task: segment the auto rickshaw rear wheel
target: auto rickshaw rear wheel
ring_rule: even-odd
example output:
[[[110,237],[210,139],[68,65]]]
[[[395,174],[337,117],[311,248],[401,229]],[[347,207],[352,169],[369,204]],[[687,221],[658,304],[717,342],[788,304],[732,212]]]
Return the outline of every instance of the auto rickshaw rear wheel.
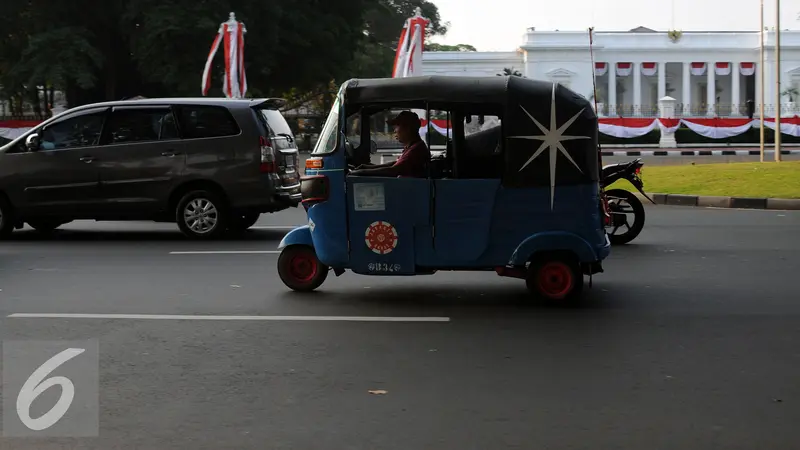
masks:
[[[328,275],[329,267],[319,261],[313,247],[302,245],[292,245],[283,249],[278,259],[278,272],[279,276],[286,286],[293,290],[300,292],[309,292],[315,290],[324,282]]]
[[[539,298],[552,301],[568,301],[578,298],[583,289],[584,280],[580,265],[573,255],[558,253],[540,255],[534,258],[529,266],[526,284],[529,290]]]

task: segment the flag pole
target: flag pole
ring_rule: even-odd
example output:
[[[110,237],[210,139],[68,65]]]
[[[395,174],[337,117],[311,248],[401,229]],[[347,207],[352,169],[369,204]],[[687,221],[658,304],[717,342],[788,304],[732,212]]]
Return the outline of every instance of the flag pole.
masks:
[[[781,90],[781,72],[780,39],[780,0],[776,0],[775,54],[776,64],[775,62],[776,80],[776,96],[777,110],[775,120],[775,161],[777,162],[781,161],[781,103],[782,99]]]
[[[765,115],[764,111],[765,93],[765,42],[764,4],[764,0],[760,0],[760,62],[759,66],[760,74],[760,117],[760,162],[764,163],[765,149]]]

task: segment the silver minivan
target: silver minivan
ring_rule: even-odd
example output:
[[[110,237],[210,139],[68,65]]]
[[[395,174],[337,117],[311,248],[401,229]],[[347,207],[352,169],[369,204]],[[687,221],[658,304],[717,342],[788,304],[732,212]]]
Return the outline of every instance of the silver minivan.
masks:
[[[270,213],[297,206],[301,199],[298,166],[299,157],[293,133],[279,110],[286,103],[280,99],[255,99],[166,98],[121,101],[86,105],[69,110],[48,120],[0,148],[0,237],[6,238],[25,224],[45,233],[73,220],[150,220],[175,223],[187,237],[199,239],[216,238],[229,231],[242,231],[252,226],[262,213]]]

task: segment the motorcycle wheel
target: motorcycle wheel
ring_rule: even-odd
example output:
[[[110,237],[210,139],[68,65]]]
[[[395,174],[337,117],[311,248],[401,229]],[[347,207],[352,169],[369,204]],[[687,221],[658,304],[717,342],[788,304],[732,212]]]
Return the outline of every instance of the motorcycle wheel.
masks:
[[[621,189],[613,189],[606,192],[612,216],[612,224],[606,227],[606,232],[612,245],[621,245],[629,243],[638,236],[644,227],[645,219],[645,212],[643,204],[632,192]],[[630,213],[634,216],[632,225],[629,220]],[[620,233],[624,228],[624,232]]]

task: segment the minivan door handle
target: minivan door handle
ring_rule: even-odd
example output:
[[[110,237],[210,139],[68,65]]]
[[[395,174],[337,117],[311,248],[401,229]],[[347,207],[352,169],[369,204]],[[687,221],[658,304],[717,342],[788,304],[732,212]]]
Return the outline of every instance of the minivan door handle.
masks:
[[[80,158],[80,161],[87,163],[91,163],[94,161],[94,157],[89,156],[85,156]]]

